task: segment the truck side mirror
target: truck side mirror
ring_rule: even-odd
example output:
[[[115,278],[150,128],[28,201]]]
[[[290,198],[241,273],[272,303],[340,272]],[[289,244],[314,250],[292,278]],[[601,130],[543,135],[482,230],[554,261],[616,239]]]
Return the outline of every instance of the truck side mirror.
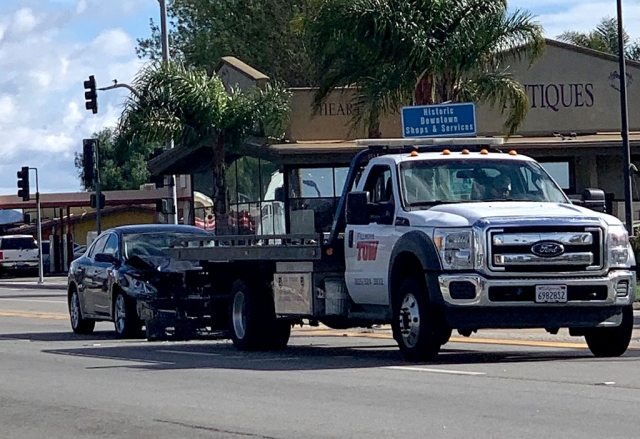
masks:
[[[603,190],[591,188],[588,188],[583,191],[581,199],[581,204],[585,207],[598,212],[606,213],[606,205],[605,194]]]
[[[347,201],[346,212],[346,220],[347,224],[356,225],[368,225],[370,222],[370,215],[368,205],[369,194],[367,192],[359,191],[348,192],[346,200]]]

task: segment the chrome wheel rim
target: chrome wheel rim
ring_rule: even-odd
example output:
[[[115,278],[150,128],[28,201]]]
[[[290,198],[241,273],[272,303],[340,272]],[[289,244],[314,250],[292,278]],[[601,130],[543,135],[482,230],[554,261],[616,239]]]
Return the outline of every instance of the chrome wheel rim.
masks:
[[[125,299],[123,295],[120,294],[116,299],[115,310],[114,323],[115,321],[116,330],[119,334],[123,333],[125,329],[126,309]]]
[[[246,324],[245,301],[245,297],[243,292],[237,292],[234,297],[232,311],[232,321],[233,327],[235,334],[238,339],[243,339],[245,335],[246,331]]]
[[[415,347],[417,343],[420,329],[420,312],[417,300],[413,294],[407,292],[400,307],[399,322],[400,331],[404,345],[409,348]]]
[[[70,313],[71,323],[73,328],[77,328],[79,324],[80,318],[79,300],[78,296],[76,292],[74,292],[71,297],[70,304]]]

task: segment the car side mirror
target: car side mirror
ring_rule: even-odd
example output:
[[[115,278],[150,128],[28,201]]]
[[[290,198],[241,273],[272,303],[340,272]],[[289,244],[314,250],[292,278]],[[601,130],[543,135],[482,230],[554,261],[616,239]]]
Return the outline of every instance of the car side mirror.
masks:
[[[368,204],[369,195],[367,192],[359,191],[355,191],[347,193],[346,204],[346,223],[352,225],[368,225],[371,220]]]
[[[588,188],[583,191],[581,199],[581,204],[585,207],[598,212],[606,213],[606,205],[605,194],[603,190],[591,188]]]
[[[119,262],[117,258],[114,255],[110,254],[103,253],[99,253],[94,256],[95,262],[116,264]]]

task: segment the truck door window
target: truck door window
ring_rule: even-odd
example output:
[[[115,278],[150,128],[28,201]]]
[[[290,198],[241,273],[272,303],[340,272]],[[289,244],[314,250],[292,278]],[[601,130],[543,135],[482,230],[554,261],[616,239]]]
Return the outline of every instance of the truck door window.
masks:
[[[365,183],[364,190],[369,193],[370,201],[372,209],[371,214],[374,221],[386,224],[392,223],[394,212],[393,205],[394,207],[393,185],[391,169],[387,166],[383,165],[373,166],[370,172]]]

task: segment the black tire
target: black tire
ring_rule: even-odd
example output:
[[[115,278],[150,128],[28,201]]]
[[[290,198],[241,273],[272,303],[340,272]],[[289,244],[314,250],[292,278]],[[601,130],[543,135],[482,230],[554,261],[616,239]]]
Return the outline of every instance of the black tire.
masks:
[[[86,335],[93,333],[95,326],[95,321],[93,320],[84,318],[81,307],[77,290],[73,288],[69,297],[69,301],[68,303],[69,307],[70,321],[72,329],[75,334]]]
[[[135,300],[131,298],[121,291],[118,291],[113,306],[113,314],[114,327],[117,337],[125,339],[136,338],[140,338],[142,335],[142,329],[143,323],[140,319],[137,313]]]
[[[446,323],[440,309],[430,303],[426,289],[416,279],[407,279],[401,285],[398,291],[393,293],[393,311],[392,330],[394,338],[398,344],[403,357],[408,361],[431,361],[436,359],[441,346],[447,342],[452,330]]]
[[[274,319],[271,324],[270,332],[267,336],[266,345],[268,349],[273,350],[284,350],[287,346],[290,337],[291,329],[291,324],[288,320],[280,319]]]
[[[145,330],[146,340],[150,342],[163,341],[168,340],[168,336],[166,333],[166,329],[163,323],[152,320],[146,320],[145,323]]]
[[[608,328],[590,328],[585,333],[585,339],[588,346],[593,355],[597,357],[619,357],[625,353],[629,345],[632,336],[633,324],[633,309],[630,305],[622,309],[622,323],[618,327]]]
[[[230,335],[235,347],[241,350],[281,350],[285,348],[289,339],[291,327],[290,322],[276,318],[272,295],[266,286],[262,287],[258,284],[245,282],[244,280],[237,280],[233,285],[229,305],[229,323]]]

